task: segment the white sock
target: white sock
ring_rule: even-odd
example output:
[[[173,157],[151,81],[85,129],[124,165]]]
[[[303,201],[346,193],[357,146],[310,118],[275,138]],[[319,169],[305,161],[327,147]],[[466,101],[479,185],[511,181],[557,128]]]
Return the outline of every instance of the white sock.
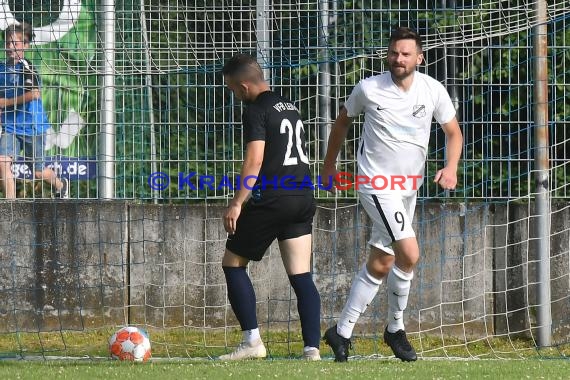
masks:
[[[259,328],[249,330],[245,330],[241,333],[243,333],[243,341],[249,343],[253,343],[261,339],[260,335]]]
[[[309,346],[305,346],[303,350],[305,352],[307,352],[315,349],[318,350],[318,348]]]
[[[389,273],[387,277],[387,286],[389,310],[388,315],[389,320],[387,329],[389,333],[394,333],[400,330],[405,330],[403,320],[403,312],[406,308],[412,279],[413,279],[413,272],[408,273],[401,270],[394,265]]]
[[[337,324],[337,333],[347,339],[351,337],[355,324],[360,316],[365,311],[376,295],[382,282],[382,279],[377,279],[370,274],[367,269],[366,262],[353,280],[351,287],[350,293]]]

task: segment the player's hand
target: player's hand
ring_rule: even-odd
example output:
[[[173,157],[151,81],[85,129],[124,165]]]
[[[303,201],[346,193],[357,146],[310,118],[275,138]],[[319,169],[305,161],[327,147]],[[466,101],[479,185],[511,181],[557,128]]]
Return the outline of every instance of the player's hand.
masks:
[[[330,166],[326,165],[324,165],[321,173],[321,180],[322,188],[323,188],[332,193],[336,193],[335,180],[336,176],[338,172],[335,165]],[[330,185],[330,189],[327,189],[329,187]]]
[[[223,219],[224,227],[227,233],[231,235],[235,234],[238,219],[241,212],[241,205],[238,205],[232,202],[229,205],[224,215]]]
[[[434,182],[439,184],[442,189],[449,190],[454,190],[457,184],[457,173],[456,175],[457,170],[455,168],[451,168],[447,166],[437,172],[434,178]]]

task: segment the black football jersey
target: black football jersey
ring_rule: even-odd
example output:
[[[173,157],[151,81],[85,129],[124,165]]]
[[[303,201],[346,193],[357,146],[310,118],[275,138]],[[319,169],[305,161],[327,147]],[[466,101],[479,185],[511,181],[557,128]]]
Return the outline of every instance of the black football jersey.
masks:
[[[256,185],[263,191],[271,192],[276,190],[293,192],[308,191],[312,189],[306,184],[310,178],[309,163],[306,146],[305,130],[298,109],[288,100],[271,91],[260,93],[253,103],[248,104],[242,115],[245,143],[260,140],[265,141],[264,158]]]

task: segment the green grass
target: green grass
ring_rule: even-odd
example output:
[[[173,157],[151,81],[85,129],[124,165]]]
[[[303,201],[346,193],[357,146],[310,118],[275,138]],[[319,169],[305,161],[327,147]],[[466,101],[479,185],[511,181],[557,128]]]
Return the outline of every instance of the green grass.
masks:
[[[420,360],[414,363],[404,363],[394,360],[354,360],[347,363],[334,363],[331,359],[318,362],[304,362],[300,360],[263,360],[234,363],[227,363],[210,360],[191,360],[134,364],[109,361],[47,361],[43,362],[25,361],[0,361],[0,379],[72,379],[76,380],[87,379],[216,379],[343,379],[406,379],[530,379],[567,379],[570,372],[570,360],[548,360],[528,359],[526,360]]]
[[[390,358],[391,352],[377,336],[354,338],[353,358],[347,363],[333,363],[331,350],[323,344],[321,351],[324,361],[311,364],[298,359],[302,350],[302,340],[299,334],[282,331],[264,331],[263,337],[272,359],[237,363],[226,363],[205,358],[219,356],[238,343],[241,336],[239,331],[210,330],[206,332],[188,329],[149,330],[154,358],[150,363],[141,364],[123,363],[107,359],[107,340],[113,331],[108,329],[95,330],[37,333],[0,334],[0,363],[0,379],[153,379],[300,379],[367,379],[375,378],[398,379],[522,379],[567,379],[570,370],[570,344],[538,350],[530,339],[486,338],[464,342],[456,338],[410,334],[411,341],[422,358],[417,363],[404,363]],[[84,359],[59,360],[61,356],[83,357]],[[49,356],[51,360],[43,360],[43,355]],[[22,357],[28,360],[15,360]]]
[[[455,338],[413,333],[408,336],[412,344],[422,358],[443,358],[448,357],[461,358],[498,359],[545,358],[559,358],[570,357],[570,343],[551,348],[538,350],[531,339],[523,338],[512,339],[487,337],[476,339],[472,338],[466,342]],[[99,358],[108,356],[107,341],[113,332],[112,328],[94,330],[30,333],[16,333],[0,334],[0,357],[30,357],[39,356],[92,357]],[[150,330],[149,335],[151,340],[153,357],[162,358],[214,358],[225,353],[239,343],[241,332],[221,329],[213,329],[206,332],[195,329],[172,329]],[[302,338],[298,332],[270,331],[265,330],[262,336],[271,357],[282,359],[299,357],[302,351]],[[385,357],[393,355],[390,350],[377,335],[353,338],[353,348],[350,355]],[[327,347],[322,347],[324,355],[331,354]]]

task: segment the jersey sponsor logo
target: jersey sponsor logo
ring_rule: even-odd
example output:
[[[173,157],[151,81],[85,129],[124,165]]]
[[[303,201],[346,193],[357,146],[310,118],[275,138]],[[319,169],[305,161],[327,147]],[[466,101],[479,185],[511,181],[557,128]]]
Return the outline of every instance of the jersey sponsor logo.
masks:
[[[385,107],[377,106],[377,110],[380,111],[386,110],[388,108]]]
[[[417,118],[422,118],[426,116],[426,109],[425,105],[414,105],[413,107],[413,111],[412,116],[416,117]]]

